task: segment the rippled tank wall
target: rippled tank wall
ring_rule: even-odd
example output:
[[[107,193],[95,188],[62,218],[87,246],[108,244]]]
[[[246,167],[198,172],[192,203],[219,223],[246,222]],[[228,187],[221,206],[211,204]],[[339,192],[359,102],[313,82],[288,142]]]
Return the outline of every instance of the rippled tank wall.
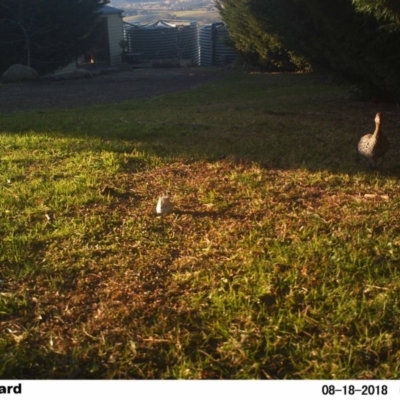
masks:
[[[199,36],[199,28],[197,23],[193,22],[189,24],[172,24],[161,20],[151,24],[133,26],[126,31],[129,52],[140,55],[140,59],[155,60],[178,59],[188,59],[198,65],[200,61]]]
[[[229,40],[229,34],[225,24],[221,22],[205,25],[200,30],[200,63],[202,66],[225,65],[234,62],[238,57],[237,52],[226,44]]]

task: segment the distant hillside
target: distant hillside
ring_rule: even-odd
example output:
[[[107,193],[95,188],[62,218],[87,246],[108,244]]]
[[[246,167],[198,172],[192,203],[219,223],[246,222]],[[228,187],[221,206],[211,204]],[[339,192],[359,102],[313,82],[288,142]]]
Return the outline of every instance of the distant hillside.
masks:
[[[131,23],[138,23],[142,24],[156,21],[161,19],[171,21],[193,21],[197,22],[201,25],[221,21],[219,13],[215,7],[213,0],[157,0],[150,1],[138,0],[112,0],[110,4],[124,10],[124,21]]]
[[[126,4],[132,4],[137,3],[135,4],[142,3],[161,3],[165,1],[163,0],[111,0],[110,3],[111,6],[117,6],[121,7],[125,5]]]
[[[203,7],[209,5],[214,5],[214,0],[111,0],[110,3],[111,6],[115,6],[122,7],[126,5],[130,6],[134,5],[149,3],[163,3],[167,6],[176,5],[185,6],[189,6]]]
[[[216,22],[220,22],[221,18],[218,11],[198,11],[181,11],[171,12],[155,11],[147,13],[148,14],[133,15],[128,12],[125,17],[123,21],[134,24],[138,23],[143,24],[157,21],[158,20],[165,20],[178,23],[181,21],[192,21],[196,22],[200,25],[203,25]]]

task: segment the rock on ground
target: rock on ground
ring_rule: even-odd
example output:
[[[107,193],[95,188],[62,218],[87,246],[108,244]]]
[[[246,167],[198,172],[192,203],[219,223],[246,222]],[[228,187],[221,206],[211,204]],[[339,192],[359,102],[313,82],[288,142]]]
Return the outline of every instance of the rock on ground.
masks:
[[[21,64],[16,64],[11,66],[2,74],[2,78],[3,82],[17,82],[34,80],[38,79],[39,75],[37,71],[31,67],[25,66]]]
[[[85,69],[81,68],[77,68],[70,76],[71,79],[79,79],[83,78],[87,79],[92,77],[92,73],[89,71]]]

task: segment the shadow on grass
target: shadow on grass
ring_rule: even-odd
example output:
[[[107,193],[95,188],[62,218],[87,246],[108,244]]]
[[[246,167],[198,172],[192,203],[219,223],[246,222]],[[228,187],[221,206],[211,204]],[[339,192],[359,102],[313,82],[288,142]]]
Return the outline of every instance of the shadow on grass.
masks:
[[[267,75],[236,74],[194,90],[116,104],[70,109],[7,115],[3,116],[1,128],[6,133],[40,135],[59,138],[68,137],[85,140],[74,147],[64,143],[64,151],[109,151],[117,153],[128,153],[138,150],[167,162],[177,159],[187,162],[202,160],[213,162],[226,159],[233,162],[257,163],[267,169],[305,169],[312,172],[323,171],[354,174],[361,173],[400,177],[399,154],[400,142],[395,133],[400,130],[399,114],[394,106],[387,104],[362,103],[350,100],[347,95],[348,87],[336,86],[325,82],[321,76],[286,74]],[[383,112],[383,127],[392,145],[385,164],[374,171],[358,159],[357,144],[360,137],[374,129],[373,117],[378,109]]]

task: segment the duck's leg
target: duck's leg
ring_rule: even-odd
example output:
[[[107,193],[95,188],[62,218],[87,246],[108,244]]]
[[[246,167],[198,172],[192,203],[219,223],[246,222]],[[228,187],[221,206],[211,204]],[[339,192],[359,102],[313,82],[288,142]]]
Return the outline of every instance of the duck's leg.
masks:
[[[376,160],[370,159],[368,161],[369,167],[373,170],[375,170],[377,165]]]
[[[384,163],[385,159],[384,157],[385,156],[381,157],[379,165],[382,169],[383,165],[386,165],[385,161]]]

